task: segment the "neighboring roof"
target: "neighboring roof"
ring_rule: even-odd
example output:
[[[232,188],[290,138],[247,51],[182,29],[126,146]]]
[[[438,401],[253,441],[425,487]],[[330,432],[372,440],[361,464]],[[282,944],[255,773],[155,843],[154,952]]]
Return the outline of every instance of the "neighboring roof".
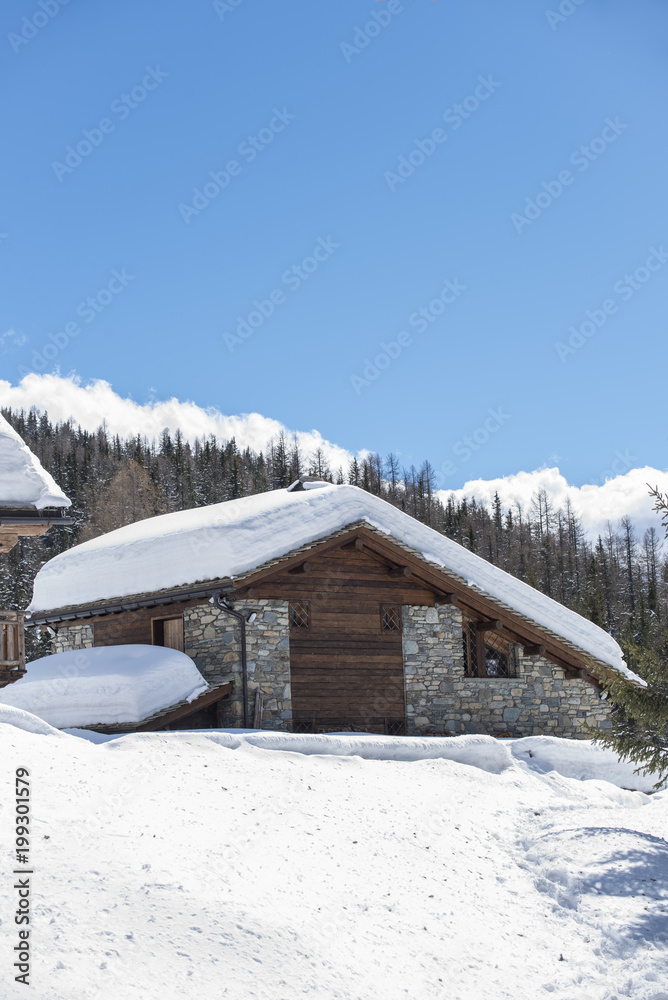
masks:
[[[183,702],[190,703],[209,690],[208,685],[190,658],[180,651],[164,647],[134,644],[81,649],[47,656],[30,663],[25,676],[0,692],[0,709],[9,705],[31,713],[58,729],[80,728],[138,724]]]
[[[18,508],[23,507],[35,507],[38,511],[47,508],[68,508],[72,503],[57,485],[50,474],[44,469],[39,461],[4,417],[0,413],[0,507]]]
[[[278,490],[214,505],[167,514],[134,523],[67,550],[48,562],[36,575],[31,614],[89,604],[216,580],[234,581],[265,565],[355,524],[365,524],[416,553],[423,561],[443,570],[463,584],[559,636],[578,649],[633,679],[638,679],[625,665],[620,647],[607,632],[384,501],[354,486],[328,486],[293,491]]]

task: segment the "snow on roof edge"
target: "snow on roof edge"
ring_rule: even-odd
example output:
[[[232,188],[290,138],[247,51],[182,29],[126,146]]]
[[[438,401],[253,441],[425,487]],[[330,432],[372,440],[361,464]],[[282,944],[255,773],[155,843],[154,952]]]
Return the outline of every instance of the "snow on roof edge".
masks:
[[[34,507],[38,510],[51,507],[66,508],[71,506],[71,502],[52,477],[43,467],[38,459],[6,419],[0,413],[0,507]]]

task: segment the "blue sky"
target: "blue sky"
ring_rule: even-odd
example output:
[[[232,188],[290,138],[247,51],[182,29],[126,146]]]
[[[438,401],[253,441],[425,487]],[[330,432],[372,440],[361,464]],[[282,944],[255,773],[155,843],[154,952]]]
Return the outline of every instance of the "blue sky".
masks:
[[[75,372],[85,380],[101,377],[138,402],[175,396],[230,414],[257,411],[296,429],[314,428],[345,448],[398,452],[406,464],[430,458],[446,487],[557,463],[571,483],[597,482],[619,452],[633,455],[637,465],[666,466],[666,434],[658,405],[664,395],[668,225],[664,191],[668,167],[668,8],[657,0],[560,2],[515,1],[395,0],[189,2],[90,4],[9,0],[2,11],[3,123],[0,332],[2,376],[15,384],[27,370]]]

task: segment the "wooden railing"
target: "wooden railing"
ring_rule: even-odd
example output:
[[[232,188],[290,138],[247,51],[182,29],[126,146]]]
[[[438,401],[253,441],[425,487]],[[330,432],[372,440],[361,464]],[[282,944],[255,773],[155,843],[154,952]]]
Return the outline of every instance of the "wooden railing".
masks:
[[[24,625],[24,617],[22,612],[9,611],[0,613],[0,688],[18,679],[25,674]]]

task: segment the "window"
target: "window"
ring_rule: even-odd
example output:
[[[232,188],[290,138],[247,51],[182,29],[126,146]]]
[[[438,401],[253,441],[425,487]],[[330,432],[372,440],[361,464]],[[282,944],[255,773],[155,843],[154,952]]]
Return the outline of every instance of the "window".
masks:
[[[383,631],[401,631],[401,607],[398,605],[381,605],[381,623]]]
[[[472,677],[516,677],[516,646],[504,637],[493,631],[480,632],[476,626],[476,622],[470,619],[464,618],[463,625],[463,647],[465,671],[466,675]]]
[[[296,602],[289,605],[289,619],[291,628],[303,628],[308,629],[310,626],[310,610],[308,602]]]
[[[184,651],[184,638],[183,615],[177,617],[157,619],[152,619],[152,644]]]

